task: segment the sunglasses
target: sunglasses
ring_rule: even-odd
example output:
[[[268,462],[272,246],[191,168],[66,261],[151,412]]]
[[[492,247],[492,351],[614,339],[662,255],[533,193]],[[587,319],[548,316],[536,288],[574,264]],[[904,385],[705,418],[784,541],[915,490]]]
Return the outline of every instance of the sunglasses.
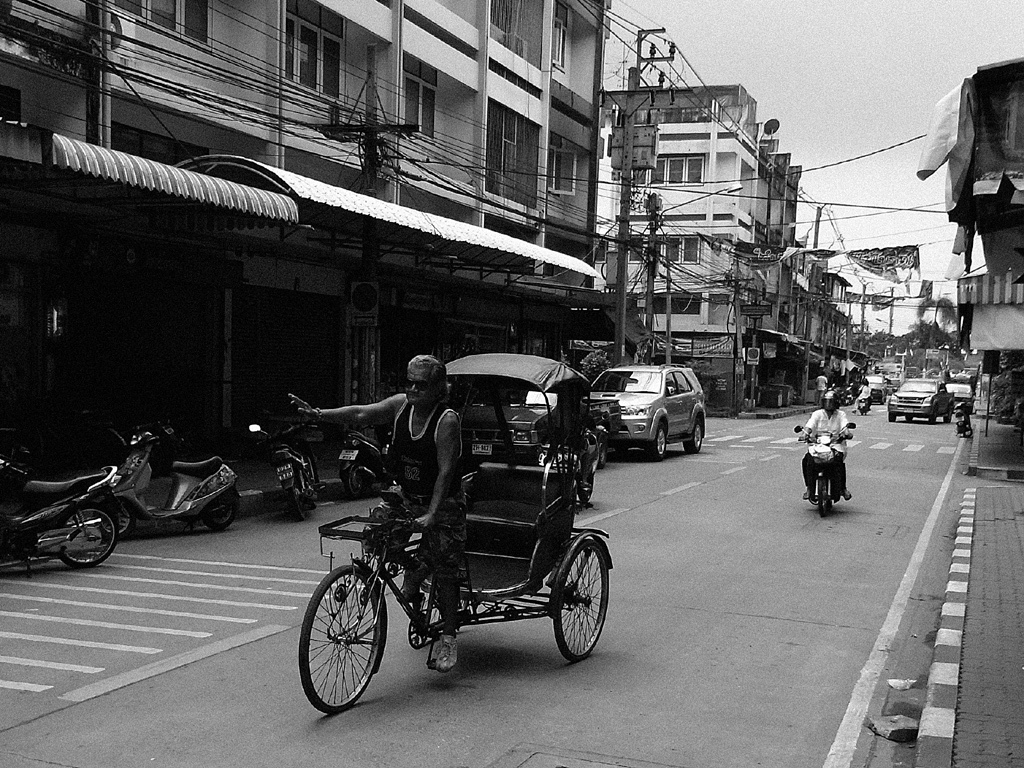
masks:
[[[407,379],[405,382],[405,387],[407,390],[424,391],[430,388],[430,382],[423,380]]]

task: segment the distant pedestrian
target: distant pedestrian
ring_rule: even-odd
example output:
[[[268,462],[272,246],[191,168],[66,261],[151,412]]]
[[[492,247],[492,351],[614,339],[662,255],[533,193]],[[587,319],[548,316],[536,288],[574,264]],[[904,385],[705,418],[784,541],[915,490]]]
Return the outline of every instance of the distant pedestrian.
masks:
[[[816,380],[815,404],[820,406],[822,401],[823,396],[828,387],[828,379],[824,373],[820,373]]]

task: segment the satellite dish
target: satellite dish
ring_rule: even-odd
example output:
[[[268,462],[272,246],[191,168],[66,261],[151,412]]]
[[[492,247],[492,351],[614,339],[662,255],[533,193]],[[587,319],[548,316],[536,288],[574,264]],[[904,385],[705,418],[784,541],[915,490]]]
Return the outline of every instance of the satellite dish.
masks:
[[[780,122],[776,119],[773,118],[766,121],[763,127],[763,133],[768,136],[772,135],[778,130],[780,126]]]

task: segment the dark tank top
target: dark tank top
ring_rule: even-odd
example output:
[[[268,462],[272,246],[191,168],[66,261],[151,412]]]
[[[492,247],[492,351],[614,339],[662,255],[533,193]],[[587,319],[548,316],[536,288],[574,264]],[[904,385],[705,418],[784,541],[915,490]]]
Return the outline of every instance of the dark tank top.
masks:
[[[439,472],[437,457],[436,432],[439,421],[444,414],[453,411],[439,405],[434,408],[422,432],[417,435],[412,435],[412,405],[405,403],[395,419],[392,443],[388,453],[398,482],[406,494],[429,499],[432,495]],[[443,497],[452,496],[450,487]]]

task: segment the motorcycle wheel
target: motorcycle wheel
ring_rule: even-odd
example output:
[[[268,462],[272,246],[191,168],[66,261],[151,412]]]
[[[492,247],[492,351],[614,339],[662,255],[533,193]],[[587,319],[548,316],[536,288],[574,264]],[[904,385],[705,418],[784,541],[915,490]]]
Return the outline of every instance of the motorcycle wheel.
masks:
[[[368,493],[371,483],[369,471],[361,471],[361,468],[357,466],[350,466],[344,473],[342,479],[346,490],[351,498],[360,498]]]
[[[595,472],[595,468],[591,467],[589,470],[581,464],[576,481],[576,492],[577,498],[582,505],[587,505],[592,497],[594,488]]]
[[[83,508],[69,519],[68,524],[76,529],[69,538],[69,546],[58,555],[61,561],[73,568],[93,567],[105,561],[115,549],[118,539],[118,526],[113,515],[99,508]]]
[[[311,467],[308,463],[294,464],[294,481],[291,491],[290,502],[293,514],[296,518],[301,521],[306,519],[308,511],[314,509],[316,505],[315,479]]]
[[[127,501],[118,498],[119,506],[116,519],[118,530],[118,535],[120,539],[126,538],[134,532],[137,521]]]
[[[818,508],[819,516],[824,517],[830,513],[832,505],[831,489],[826,478],[818,476],[816,487],[816,493],[818,504]]]
[[[233,490],[212,502],[214,503],[203,512],[201,519],[204,526],[213,531],[222,531],[229,527],[237,514],[239,503],[239,497],[237,491]]]

